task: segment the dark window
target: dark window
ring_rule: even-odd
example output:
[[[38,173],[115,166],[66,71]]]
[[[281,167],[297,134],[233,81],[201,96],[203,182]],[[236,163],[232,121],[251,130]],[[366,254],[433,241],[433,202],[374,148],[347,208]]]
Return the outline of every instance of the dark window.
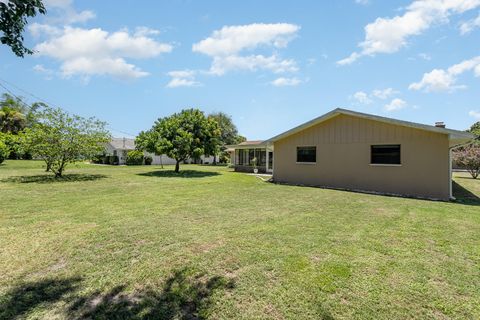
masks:
[[[309,146],[307,147],[297,147],[297,162],[315,163],[316,161],[316,147],[314,146]]]
[[[371,164],[401,164],[400,145],[371,145]]]

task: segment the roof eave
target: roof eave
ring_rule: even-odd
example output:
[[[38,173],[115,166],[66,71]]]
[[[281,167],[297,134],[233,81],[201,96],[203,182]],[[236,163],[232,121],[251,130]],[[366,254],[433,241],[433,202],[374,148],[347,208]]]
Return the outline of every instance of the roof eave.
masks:
[[[474,136],[467,132],[437,127],[395,119],[379,116],[362,113],[340,108],[337,108],[321,116],[300,125],[271,138],[265,141],[265,143],[271,143],[287,137],[330,119],[341,114],[348,115],[361,118],[407,127],[448,135],[450,139],[462,139],[470,140],[474,138]]]

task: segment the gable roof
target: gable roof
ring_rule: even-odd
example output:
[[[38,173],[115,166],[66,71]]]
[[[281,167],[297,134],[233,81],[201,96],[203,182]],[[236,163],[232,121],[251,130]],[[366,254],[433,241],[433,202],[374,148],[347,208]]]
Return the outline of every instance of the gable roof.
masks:
[[[428,125],[379,116],[358,112],[340,108],[337,108],[323,115],[273,137],[265,141],[268,143],[277,141],[316,125],[321,123],[334,117],[342,114],[365,119],[376,121],[407,127],[433,132],[444,134],[448,135],[450,142],[450,146],[467,143],[470,140],[474,138],[474,136],[467,132]]]
[[[113,149],[124,150],[135,150],[135,141],[134,139],[124,138],[112,138],[112,139],[109,143],[112,147]]]

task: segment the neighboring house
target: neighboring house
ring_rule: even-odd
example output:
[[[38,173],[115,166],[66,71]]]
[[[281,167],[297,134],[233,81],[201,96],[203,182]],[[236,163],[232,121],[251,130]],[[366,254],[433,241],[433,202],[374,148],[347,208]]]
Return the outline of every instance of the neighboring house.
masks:
[[[468,143],[474,136],[466,132],[448,129],[441,123],[431,126],[361,113],[343,109],[336,109],[328,113],[265,141],[245,143],[228,147],[234,150],[234,159],[235,170],[242,171],[251,170],[249,163],[253,157],[265,158],[265,166],[258,167],[263,171],[273,171],[274,182],[317,186],[434,199],[448,200],[452,197],[451,162],[451,148]]]
[[[106,145],[106,149],[105,151],[107,155],[113,155],[119,157],[119,164],[122,165],[126,163],[127,155],[129,151],[135,150],[135,140],[127,138],[114,138]],[[152,162],[153,165],[172,165],[176,163],[175,159],[170,158],[165,155],[156,155],[148,152],[144,152],[144,156],[151,156],[153,161]],[[213,163],[213,156],[206,157],[202,155],[198,162],[205,164]],[[184,162],[190,163],[194,163],[193,159],[189,159]]]

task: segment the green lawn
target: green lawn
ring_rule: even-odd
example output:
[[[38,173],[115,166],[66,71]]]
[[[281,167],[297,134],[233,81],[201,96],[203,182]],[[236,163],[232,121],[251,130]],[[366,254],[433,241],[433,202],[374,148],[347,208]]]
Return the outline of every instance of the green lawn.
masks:
[[[69,318],[165,319],[226,318],[257,319],[406,319],[410,318],[455,319],[480,319],[480,199],[480,182],[462,174],[456,176],[456,193],[462,198],[456,203],[449,203],[381,196],[323,189],[269,184],[253,176],[233,172],[225,167],[182,166],[183,173],[176,176],[169,167],[118,167],[83,165],[70,167],[62,182],[43,175],[42,162],[8,161],[0,167],[0,319],[23,318],[60,319]]]

